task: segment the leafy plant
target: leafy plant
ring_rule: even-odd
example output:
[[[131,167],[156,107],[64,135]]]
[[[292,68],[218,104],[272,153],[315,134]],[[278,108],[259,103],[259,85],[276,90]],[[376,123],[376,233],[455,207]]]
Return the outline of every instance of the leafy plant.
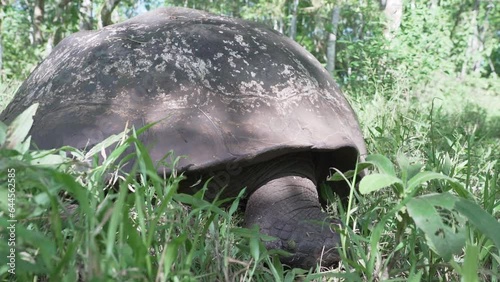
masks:
[[[369,274],[378,272],[382,259],[380,251],[381,238],[387,230],[387,226],[395,226],[397,230],[395,234],[395,245],[401,246],[393,252],[401,252],[405,249],[425,251],[424,246],[419,246],[415,238],[408,240],[408,236],[414,236],[418,234],[407,234],[408,230],[413,230],[415,225],[424,235],[427,248],[439,256],[444,262],[448,262],[464,277],[472,277],[478,281],[477,272],[471,271],[470,266],[477,270],[478,266],[472,263],[478,259],[478,246],[476,242],[487,238],[488,244],[493,244],[498,252],[500,248],[500,241],[498,235],[500,231],[500,225],[494,217],[475,203],[473,195],[468,191],[456,180],[442,174],[429,171],[421,171],[424,165],[416,164],[411,165],[404,156],[399,155],[397,159],[398,171],[390,160],[381,155],[368,155],[365,162],[375,167],[380,172],[370,174],[364,177],[359,184],[359,192],[363,195],[373,194],[385,188],[390,188],[395,199],[370,230],[369,243],[370,255],[364,258],[366,264],[362,266],[365,273]],[[436,180],[447,181],[447,190],[440,193],[433,193],[421,194],[426,184]],[[465,247],[465,259],[463,267],[457,262],[456,257],[462,254]],[[418,266],[409,272],[410,277],[421,277],[422,272],[415,272]],[[471,230],[476,230],[477,237],[469,237]],[[384,264],[388,268],[391,264],[391,258]],[[347,237],[355,236],[353,232]],[[361,164],[363,169],[367,165]],[[500,205],[497,201],[495,207]]]

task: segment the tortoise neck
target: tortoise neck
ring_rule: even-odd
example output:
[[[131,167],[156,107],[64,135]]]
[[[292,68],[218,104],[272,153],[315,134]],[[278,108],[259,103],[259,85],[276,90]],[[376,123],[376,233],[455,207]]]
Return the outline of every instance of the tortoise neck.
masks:
[[[247,192],[250,194],[256,191],[260,187],[273,180],[289,176],[297,176],[305,179],[309,179],[314,185],[315,188],[317,184],[316,181],[314,166],[311,152],[302,152],[300,153],[284,155],[271,160],[253,165],[243,169],[241,179],[242,183],[234,183],[237,185],[244,185],[240,187],[231,187],[237,189],[243,187],[247,187]]]
[[[302,178],[311,180],[315,188],[317,186],[312,155],[310,152],[302,152],[300,153],[284,155],[267,161],[254,164],[254,165],[243,167],[238,171],[240,173],[231,175],[226,174],[225,182],[224,185],[226,186],[224,195],[233,197],[238,195],[239,191],[244,188],[248,189],[245,194],[250,195],[262,186],[273,180],[289,176],[296,176]],[[218,186],[212,185],[213,191],[220,191],[222,186]],[[222,184],[213,182],[213,184]],[[218,180],[214,178],[213,180]]]
[[[281,156],[262,162],[247,166],[229,165],[224,169],[203,172],[196,175],[187,175],[187,181],[181,182],[181,191],[187,193],[193,193],[202,188],[206,181],[210,179],[205,196],[210,200],[219,195],[223,197],[236,197],[243,188],[246,188],[246,194],[250,195],[260,187],[270,181],[287,176],[296,176],[308,179],[316,186],[316,180],[312,153],[308,152],[301,152],[299,153],[289,154]]]

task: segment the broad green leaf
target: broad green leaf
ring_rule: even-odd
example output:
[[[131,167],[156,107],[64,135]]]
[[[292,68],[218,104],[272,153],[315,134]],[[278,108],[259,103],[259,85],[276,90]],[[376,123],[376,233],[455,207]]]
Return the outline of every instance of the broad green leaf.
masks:
[[[33,123],[33,117],[35,114],[39,103],[35,103],[14,119],[12,123],[8,127],[6,133],[6,137],[4,147],[8,149],[15,149],[19,145],[25,140],[30,130]]]
[[[32,164],[37,165],[52,166],[56,166],[62,164],[68,159],[64,157],[65,156],[51,153],[54,151],[34,151],[32,155],[33,159]]]
[[[448,153],[446,153],[441,157],[442,167],[442,172],[446,174],[450,174],[452,170],[453,165]],[[450,140],[447,141],[450,143]]]
[[[463,266],[462,269],[462,281],[472,282],[476,282],[479,281],[478,273],[479,255],[479,249],[478,245],[467,244],[465,249],[465,253]]]
[[[31,136],[27,136],[24,141],[20,143],[20,144],[16,146],[17,151],[24,153],[28,151],[30,147],[31,143]]]
[[[34,196],[33,199],[35,202],[36,203],[39,205],[45,206],[50,204],[50,196],[47,192],[43,192],[39,194]]]
[[[367,194],[381,189],[389,186],[393,184],[398,183],[402,184],[402,181],[398,178],[394,176],[387,174],[371,174],[366,176],[360,181],[359,190],[361,194]]]
[[[250,250],[250,252],[256,264],[259,261],[260,253],[259,238],[257,237],[252,237],[248,240],[250,240],[249,244]]]
[[[425,234],[429,247],[446,261],[450,260],[453,254],[460,252],[465,244],[466,235],[465,222],[465,218],[460,215],[454,208],[458,198],[448,193],[431,194],[413,198],[406,205],[408,213],[415,223]]]
[[[365,161],[366,163],[370,163],[377,167],[380,171],[382,173],[384,173],[395,177],[396,175],[393,163],[386,157],[382,155],[378,154],[373,154],[375,155],[369,155],[367,156]]]
[[[412,164],[414,165],[409,165],[407,169],[407,179],[410,179],[417,175],[422,169],[422,167],[425,165],[421,164]]]
[[[411,273],[410,276],[409,276],[407,281],[410,282],[420,282],[422,279],[423,270],[420,270],[416,273]]]
[[[449,177],[439,173],[428,171],[424,171],[415,175],[415,176],[408,180],[407,187],[407,192],[409,193],[413,191],[413,189],[414,189],[426,182],[432,180],[440,179],[444,179],[450,181],[455,181],[455,180]]]
[[[396,161],[398,165],[402,172],[403,171],[407,171],[410,165],[410,162],[407,156],[400,152],[398,152],[396,156]]]
[[[461,197],[467,199],[473,200],[474,198],[473,194],[468,190],[459,182],[455,180],[451,181],[449,183],[453,190]]]
[[[469,200],[465,199],[459,199],[455,204],[455,209],[463,215],[468,218],[469,222],[473,225],[486,236],[491,239],[498,249],[500,249],[500,223],[490,214],[483,210],[480,206],[473,202]]]

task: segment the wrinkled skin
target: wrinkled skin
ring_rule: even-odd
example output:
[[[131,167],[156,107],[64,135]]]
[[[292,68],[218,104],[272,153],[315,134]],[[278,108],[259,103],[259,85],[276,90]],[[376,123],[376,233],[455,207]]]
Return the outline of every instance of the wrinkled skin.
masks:
[[[233,169],[237,173],[226,174],[222,177],[216,172],[188,175],[190,182],[181,183],[181,191],[193,193],[200,187],[190,187],[194,182],[198,182],[200,186],[209,178],[213,178],[205,195],[209,198],[213,198],[223,189],[223,196],[230,197],[235,197],[241,188],[246,188],[248,196],[245,212],[245,226],[251,228],[256,225],[260,228],[260,232],[277,238],[277,240],[266,242],[266,248],[271,249],[281,249],[290,253],[291,255],[281,257],[281,261],[290,266],[308,269],[317,265],[330,266],[340,260],[338,250],[340,238],[335,229],[340,227],[340,221],[331,218],[323,211],[318,196],[318,184],[326,180],[317,174],[318,162],[312,152],[302,152],[286,155],[253,165]],[[334,185],[328,183],[333,189],[341,194],[342,185]],[[203,181],[197,181],[200,177]]]
[[[261,178],[260,185],[250,196],[247,204],[245,216],[245,224],[249,227],[257,224],[263,233],[279,238],[278,240],[267,242],[266,247],[276,249],[282,249],[294,255],[281,258],[283,263],[304,268],[310,268],[319,263],[325,266],[329,266],[339,260],[337,248],[340,242],[340,236],[332,230],[336,224],[338,228],[338,222],[332,220],[322,211],[318,198],[317,186],[314,173],[314,167],[311,154],[300,154],[302,155],[275,160],[275,164],[281,164],[271,169],[262,166],[256,170],[265,171],[265,177]]]
[[[354,112],[329,74],[313,56],[292,40],[262,25],[184,8],[162,8],[96,31],[79,32],[64,39],[34,71],[19,89],[14,100],[0,116],[0,120],[8,123],[33,103],[40,103],[33,125],[32,140],[40,149],[49,149],[67,145],[79,148],[89,148],[111,135],[122,132],[126,125],[138,128],[153,122],[158,122],[139,138],[148,146],[152,161],[159,161],[171,150],[178,156],[188,156],[180,161],[176,169],[189,176],[182,189],[193,193],[198,188],[189,186],[200,178],[206,180],[214,176],[208,197],[213,197],[224,188],[224,196],[236,196],[242,188],[247,187],[246,226],[258,225],[261,231],[278,239],[267,243],[267,248],[279,248],[291,252],[291,256],[281,258],[283,262],[295,267],[310,268],[319,263],[326,267],[338,260],[339,235],[333,230],[338,223],[322,212],[316,186],[325,181],[331,167],[343,171],[353,169],[358,158],[366,153],[364,141]],[[333,190],[345,198],[349,191],[344,184],[330,184]],[[158,174],[170,173],[168,167],[158,166]]]

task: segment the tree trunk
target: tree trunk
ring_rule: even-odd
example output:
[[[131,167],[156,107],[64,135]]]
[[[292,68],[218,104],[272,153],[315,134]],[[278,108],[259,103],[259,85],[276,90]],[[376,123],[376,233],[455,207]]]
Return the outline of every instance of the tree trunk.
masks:
[[[481,35],[480,32],[480,28],[478,22],[478,18],[480,5],[479,0],[475,0],[472,13],[471,22],[472,32],[470,35],[468,42],[465,59],[462,65],[461,75],[460,73],[461,78],[465,77],[469,70],[470,65],[470,70],[478,74],[480,73],[481,57],[480,53],[484,47],[483,43],[480,39]]]
[[[53,20],[52,25],[55,26],[55,30],[51,36],[52,37],[48,39],[46,47],[46,54],[51,54],[49,53],[53,50],[51,49],[56,45],[62,40],[63,36],[63,31],[65,23],[64,17],[67,6],[69,4],[70,0],[59,0],[57,3],[57,7],[55,12],[55,16]]]
[[[387,21],[386,26],[384,30],[384,35],[387,39],[391,40],[399,28],[401,24],[403,12],[403,0],[381,0],[380,3]]]
[[[485,14],[482,26],[476,25],[477,38],[478,48],[476,56],[474,56],[475,61],[473,70],[478,74],[480,73],[481,67],[482,56],[481,52],[483,52],[485,48],[486,40],[486,36],[488,31],[489,25],[489,17],[494,6],[491,0],[490,2],[491,4],[486,6]],[[476,17],[479,15],[480,11],[479,12],[480,6],[480,1],[476,0],[475,4],[476,12]],[[491,69],[494,70],[494,68]]]
[[[36,0],[35,2],[33,20],[33,45],[40,45],[43,41],[42,27],[44,15],[44,0]]]
[[[293,1],[292,10],[292,15],[290,27],[289,32],[289,37],[293,40],[295,40],[297,27],[297,13],[299,2],[299,0],[295,0]]]
[[[431,0],[430,3],[429,8],[432,9],[436,9],[439,5],[439,1],[437,0]]]
[[[120,0],[105,0],[102,6],[102,7],[100,15],[99,28],[101,28],[105,26],[113,24],[111,17],[112,13],[118,4],[119,4]]]
[[[82,0],[79,12],[80,12],[80,19],[79,26],[80,30],[92,30],[92,18],[93,20],[92,13],[92,0]]]
[[[471,40],[472,42],[471,47],[472,67],[472,71],[476,73],[477,74],[479,74],[480,70],[481,62],[481,54],[480,54],[483,49],[484,48],[483,43],[480,39],[481,39],[480,28],[478,19],[479,13],[479,4],[480,6],[479,0],[476,0],[474,6],[474,10],[473,14],[475,19],[475,25],[473,25],[473,34]]]
[[[3,26],[3,21],[5,14],[4,8],[8,6],[6,5],[10,5],[10,2],[12,1],[6,0],[0,0],[0,82],[3,82],[5,78],[4,76],[3,63],[3,46],[2,42]]]
[[[239,1],[235,1],[237,0],[231,2],[231,16],[236,18],[240,18],[241,17],[240,12],[240,5]]]
[[[486,8],[484,23],[483,27],[482,27],[480,39],[483,46],[483,51],[486,44],[487,36],[490,21],[489,18],[494,7],[493,2],[493,0],[490,0]],[[491,75],[496,78],[497,76],[496,70],[491,57],[492,53],[491,51],[487,56],[487,58],[488,64],[491,70]]]
[[[2,28],[4,13],[4,12],[0,10],[0,82],[3,82],[3,52],[2,35],[3,30]],[[4,6],[5,8],[5,1],[0,1],[1,6],[2,4],[2,10]]]
[[[284,24],[283,17],[280,17],[279,20],[279,32],[283,34],[284,32]]]
[[[325,23],[321,16],[321,14],[319,11],[315,11],[313,16],[314,18],[313,22],[314,24],[313,36],[314,50],[317,53],[323,53],[324,51],[325,35]]]
[[[331,34],[330,32],[328,36],[327,51],[327,61],[326,68],[329,73],[333,75],[335,68],[336,46],[337,34],[338,26],[340,19],[340,8],[337,4],[332,10],[332,20],[331,18],[332,29]]]

